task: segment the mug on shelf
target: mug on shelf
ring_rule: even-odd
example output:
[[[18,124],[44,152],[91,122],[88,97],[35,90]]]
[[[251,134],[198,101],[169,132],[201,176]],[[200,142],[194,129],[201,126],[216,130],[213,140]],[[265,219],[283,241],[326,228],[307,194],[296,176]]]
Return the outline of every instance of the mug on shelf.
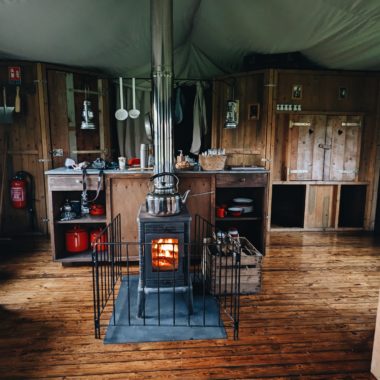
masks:
[[[216,207],[216,216],[219,218],[224,218],[226,215],[226,209],[223,207]]]

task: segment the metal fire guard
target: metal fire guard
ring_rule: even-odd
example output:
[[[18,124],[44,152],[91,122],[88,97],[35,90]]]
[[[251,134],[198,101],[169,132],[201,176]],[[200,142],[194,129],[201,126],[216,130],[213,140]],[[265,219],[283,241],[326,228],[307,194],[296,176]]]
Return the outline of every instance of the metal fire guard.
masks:
[[[194,293],[203,299],[202,320],[196,327],[224,327],[228,336],[236,340],[239,335],[240,283],[240,259],[241,253],[238,245],[231,249],[231,245],[216,241],[212,238],[216,231],[215,226],[197,214],[195,220],[195,240],[184,247],[190,251],[190,271]],[[128,283],[127,301],[129,306],[132,298],[138,296],[130,291],[130,284],[134,276],[138,276],[139,267],[137,263],[132,263],[130,258],[135,251],[145,252],[152,247],[150,243],[126,242],[121,241],[120,215],[118,215],[102,231],[93,246],[92,261],[93,295],[95,337],[99,339],[104,335],[109,324],[117,325],[116,314],[116,300],[122,282]],[[128,314],[124,320],[123,324],[129,326],[149,326],[153,324],[159,328],[162,324],[160,316],[162,292],[158,289],[153,302],[157,303],[157,314],[155,318],[146,318],[143,312],[138,325],[128,306]],[[219,315],[215,324],[210,326],[205,303],[206,297],[214,297],[219,307]],[[172,314],[170,322],[172,326],[194,326],[191,320],[191,313],[189,309],[185,323],[177,316],[176,298],[172,297]],[[229,255],[223,254],[229,250]]]

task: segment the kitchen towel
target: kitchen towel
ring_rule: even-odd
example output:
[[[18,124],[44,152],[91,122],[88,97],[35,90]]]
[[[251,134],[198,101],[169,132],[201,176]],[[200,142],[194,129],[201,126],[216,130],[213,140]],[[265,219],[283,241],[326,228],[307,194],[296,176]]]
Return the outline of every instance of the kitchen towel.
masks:
[[[203,87],[201,82],[197,82],[196,89],[196,93],[194,103],[193,112],[194,116],[193,121],[193,138],[191,147],[190,152],[194,154],[199,154],[201,147],[202,139],[202,135],[207,133],[208,129],[207,122],[205,101],[204,96]]]

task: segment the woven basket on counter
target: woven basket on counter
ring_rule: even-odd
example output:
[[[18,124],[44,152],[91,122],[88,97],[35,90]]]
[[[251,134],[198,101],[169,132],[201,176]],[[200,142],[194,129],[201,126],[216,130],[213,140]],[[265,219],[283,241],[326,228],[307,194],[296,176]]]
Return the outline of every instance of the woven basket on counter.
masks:
[[[200,155],[199,158],[199,162],[201,166],[202,169],[206,171],[218,170],[222,170],[224,169],[227,157],[226,155],[212,155],[206,156]]]

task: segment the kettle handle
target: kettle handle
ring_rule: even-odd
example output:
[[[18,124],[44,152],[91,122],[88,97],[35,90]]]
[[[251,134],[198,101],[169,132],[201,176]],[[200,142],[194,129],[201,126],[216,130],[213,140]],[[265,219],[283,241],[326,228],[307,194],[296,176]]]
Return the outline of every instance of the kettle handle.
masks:
[[[155,179],[159,177],[165,176],[168,175],[174,177],[176,180],[176,188],[178,188],[179,180],[179,178],[174,174],[170,172],[163,172],[161,173],[160,173],[153,175],[150,179],[151,182]]]

